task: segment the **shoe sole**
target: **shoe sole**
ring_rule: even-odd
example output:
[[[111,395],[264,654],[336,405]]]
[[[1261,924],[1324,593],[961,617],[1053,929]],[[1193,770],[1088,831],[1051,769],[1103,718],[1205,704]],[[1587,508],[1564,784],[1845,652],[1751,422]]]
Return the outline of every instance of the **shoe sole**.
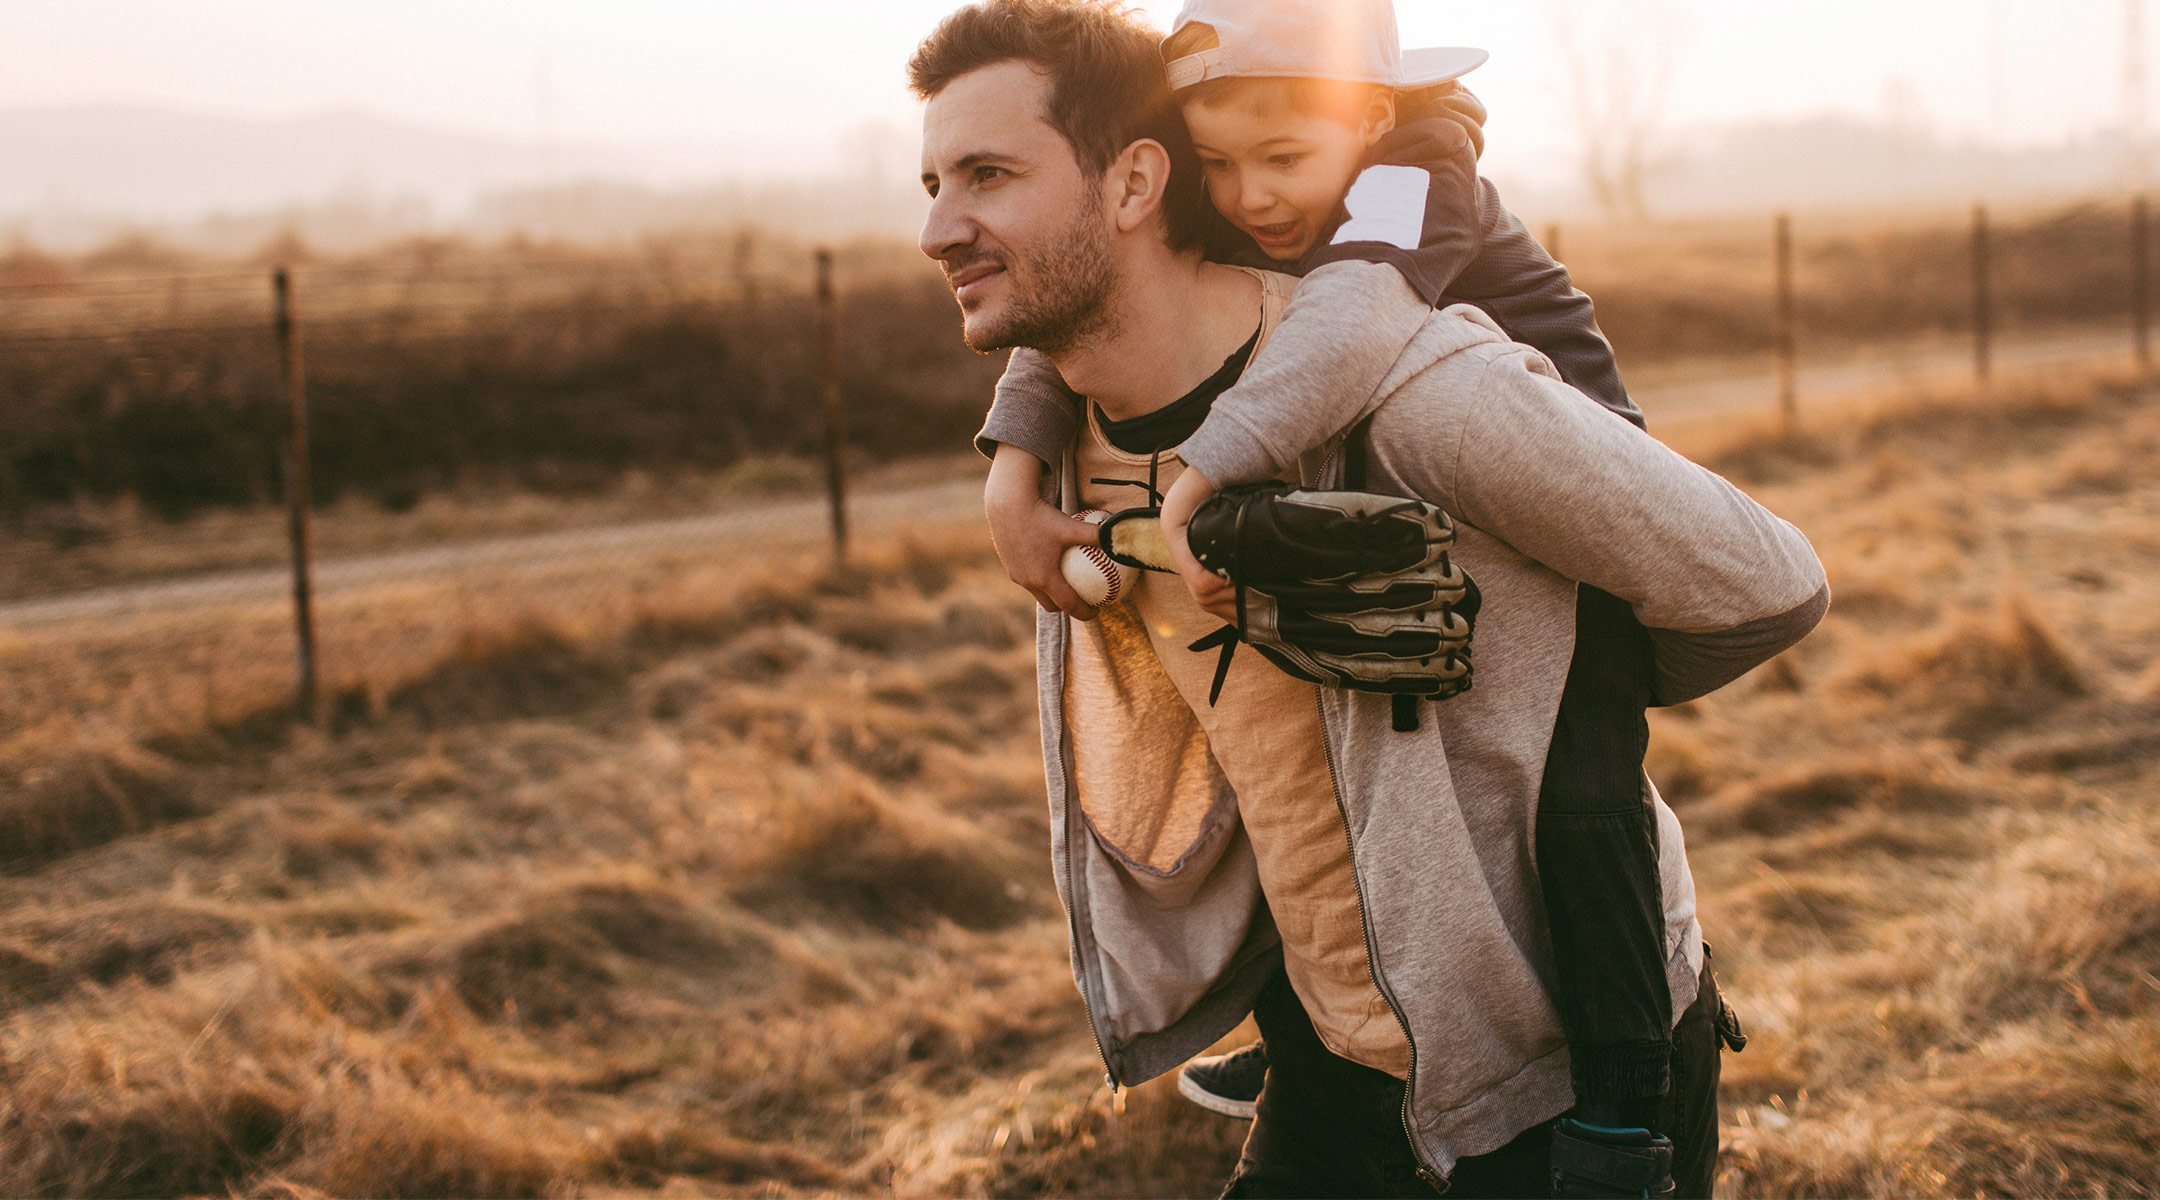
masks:
[[[1254,1120],[1256,1116],[1256,1102],[1235,1100],[1209,1092],[1194,1082],[1191,1078],[1180,1072],[1177,1082],[1179,1091],[1187,1100],[1204,1109],[1222,1116],[1248,1121]]]

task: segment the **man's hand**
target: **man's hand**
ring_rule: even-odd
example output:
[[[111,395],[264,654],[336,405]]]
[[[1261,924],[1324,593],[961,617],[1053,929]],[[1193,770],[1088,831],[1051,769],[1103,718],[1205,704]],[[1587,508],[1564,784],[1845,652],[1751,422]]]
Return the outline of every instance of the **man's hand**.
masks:
[[[1200,472],[1188,467],[1165,495],[1161,508],[1161,527],[1174,564],[1197,604],[1204,610],[1229,624],[1237,624],[1235,587],[1230,581],[1202,566],[1190,549],[1187,540],[1187,529],[1193,513],[1218,490],[1215,484]]]
[[[1081,599],[1062,575],[1061,561],[1067,547],[1096,542],[1100,528],[1073,518],[1040,499],[1041,460],[1013,445],[1001,445],[993,463],[985,489],[985,510],[995,548],[1012,581],[1027,590],[1045,611],[1061,611],[1083,621],[1094,620],[1098,610]]]

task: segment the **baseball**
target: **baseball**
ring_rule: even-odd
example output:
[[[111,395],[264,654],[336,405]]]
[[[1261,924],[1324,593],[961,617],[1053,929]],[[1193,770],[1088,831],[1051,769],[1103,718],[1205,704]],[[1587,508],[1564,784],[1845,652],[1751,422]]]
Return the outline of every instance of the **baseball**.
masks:
[[[1085,602],[1098,608],[1128,595],[1136,581],[1137,569],[1109,558],[1097,543],[1070,546],[1065,552],[1061,564],[1063,576]],[[1090,509],[1074,514],[1077,519],[1098,525],[1110,515],[1102,510]]]

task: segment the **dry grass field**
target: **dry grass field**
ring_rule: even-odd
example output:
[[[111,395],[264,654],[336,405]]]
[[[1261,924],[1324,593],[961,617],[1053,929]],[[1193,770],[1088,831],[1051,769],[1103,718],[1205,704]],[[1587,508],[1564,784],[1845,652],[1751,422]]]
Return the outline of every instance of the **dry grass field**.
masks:
[[[419,583],[345,600],[326,617],[343,670],[330,729],[294,731],[275,714],[287,670],[277,610],[0,634],[0,1195],[1212,1195],[1243,1133],[1155,1084],[1115,1097],[1104,1088],[1067,970],[1064,923],[1048,887],[1028,608],[966,522],[836,570],[793,550],[754,563],[668,560],[594,579],[498,587]],[[1653,770],[1686,824],[1720,976],[1756,1039],[1725,1065],[1729,1195],[2160,1195],[2160,561],[2160,390],[2089,376],[1998,398],[1915,398],[1786,439],[1731,427],[1688,447],[1807,530],[1829,566],[1838,601],[1814,638],[1719,696],[1656,716]]]

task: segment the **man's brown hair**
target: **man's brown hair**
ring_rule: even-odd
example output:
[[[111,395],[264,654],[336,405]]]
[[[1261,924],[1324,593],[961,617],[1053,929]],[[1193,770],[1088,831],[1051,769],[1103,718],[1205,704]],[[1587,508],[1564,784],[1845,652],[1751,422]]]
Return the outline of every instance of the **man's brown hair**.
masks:
[[[908,65],[911,88],[927,101],[958,77],[1005,61],[1027,61],[1048,74],[1052,82],[1045,119],[1071,146],[1077,163],[1093,174],[1100,175],[1134,142],[1152,138],[1167,149],[1172,165],[1162,208],[1170,246],[1180,250],[1199,245],[1203,224],[1200,170],[1182,117],[1168,87],[1159,48],[1161,36],[1117,0],[980,0],[949,15],[918,48]]]

